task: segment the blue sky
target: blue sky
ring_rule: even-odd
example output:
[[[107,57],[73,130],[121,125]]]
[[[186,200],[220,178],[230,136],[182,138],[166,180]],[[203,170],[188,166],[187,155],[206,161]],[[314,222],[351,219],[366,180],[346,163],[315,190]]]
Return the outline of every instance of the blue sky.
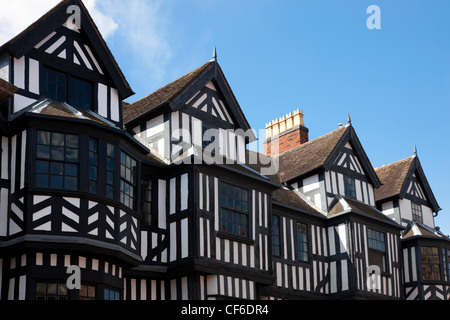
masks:
[[[303,110],[311,139],[337,129],[339,123],[345,123],[349,112],[354,127],[374,168],[412,156],[415,143],[425,173],[442,210],[435,221],[444,233],[450,233],[450,151],[449,147],[450,107],[450,30],[449,23],[450,1],[446,0],[285,0],[281,1],[267,0],[84,0],[136,94],[126,101],[132,102],[147,95],[211,59],[213,47],[217,46],[219,62],[251,126],[256,129],[263,129],[268,122],[299,108]],[[16,0],[10,7],[26,4],[29,12],[43,13],[57,3],[57,0]],[[378,5],[381,11],[381,30],[369,30],[365,24],[370,15],[366,11],[370,5]],[[8,9],[0,17],[0,38],[20,24],[17,19],[4,26],[8,18]],[[24,15],[23,28],[34,21]],[[31,2],[37,5],[36,10],[29,10]]]

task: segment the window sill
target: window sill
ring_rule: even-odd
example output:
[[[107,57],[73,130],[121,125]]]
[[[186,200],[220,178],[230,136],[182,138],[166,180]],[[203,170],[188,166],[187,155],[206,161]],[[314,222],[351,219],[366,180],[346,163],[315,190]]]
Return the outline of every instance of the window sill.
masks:
[[[218,237],[230,240],[248,244],[252,245],[256,242],[253,239],[246,237],[239,236],[232,234],[227,233],[222,231],[218,231],[217,234]]]

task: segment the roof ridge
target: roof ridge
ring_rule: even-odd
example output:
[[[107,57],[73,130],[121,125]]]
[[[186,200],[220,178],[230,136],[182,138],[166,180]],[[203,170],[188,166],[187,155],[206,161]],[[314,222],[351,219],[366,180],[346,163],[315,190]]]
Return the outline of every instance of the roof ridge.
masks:
[[[416,157],[418,156],[413,155],[411,156],[410,156],[406,158],[400,160],[387,164],[383,165],[380,167],[374,168],[374,170],[380,170],[378,169],[388,168],[389,166],[403,162],[407,160],[412,160]]]
[[[129,103],[130,105],[131,106],[146,99],[155,93],[171,85],[185,77],[194,73],[200,69],[211,63],[211,61],[209,61],[199,67],[195,68],[195,69],[190,71],[174,80],[170,82],[155,90],[151,93],[140,99],[132,103]]]

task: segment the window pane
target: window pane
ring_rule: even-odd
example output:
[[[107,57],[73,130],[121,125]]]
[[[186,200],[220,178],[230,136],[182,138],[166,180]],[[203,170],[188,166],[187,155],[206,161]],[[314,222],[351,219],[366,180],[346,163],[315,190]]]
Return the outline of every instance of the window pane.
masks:
[[[37,136],[37,142],[38,144],[42,144],[49,145],[50,143],[50,132],[40,131],[38,131]]]
[[[62,147],[52,147],[51,150],[51,159],[54,160],[60,161],[64,161],[64,148]]]
[[[67,135],[66,138],[66,146],[70,148],[78,148],[79,144],[78,143],[78,136],[74,135]]]
[[[76,149],[66,149],[66,161],[77,162],[78,160],[78,150]]]
[[[47,161],[36,161],[36,171],[37,173],[41,173],[48,174],[49,172],[49,162]]]
[[[63,170],[63,164],[61,163],[56,162],[52,162],[50,166],[50,173],[53,175],[63,175],[64,171]]]
[[[38,145],[37,148],[37,158],[44,159],[50,159],[50,147],[41,145]]]
[[[66,177],[65,180],[65,186],[64,186],[66,190],[76,191],[78,188],[78,181],[76,177]]]
[[[48,188],[49,186],[49,176],[47,175],[40,174],[36,174],[36,187],[39,188]]]
[[[61,176],[50,176],[50,188],[55,189],[63,189],[63,177]]]
[[[52,146],[64,146],[65,144],[64,138],[64,134],[54,133],[52,133]]]

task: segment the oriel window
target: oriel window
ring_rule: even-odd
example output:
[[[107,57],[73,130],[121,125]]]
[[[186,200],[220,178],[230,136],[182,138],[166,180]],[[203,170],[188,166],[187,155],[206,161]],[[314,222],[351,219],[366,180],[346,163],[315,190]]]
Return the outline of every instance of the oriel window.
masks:
[[[422,208],[421,205],[417,204],[412,202],[411,205],[412,213],[412,217],[413,221],[416,221],[420,223],[424,223],[423,222]]]
[[[368,228],[368,234],[369,256],[369,265],[375,265],[379,267],[381,272],[386,272],[386,256],[385,235],[382,233]]]
[[[98,142],[97,140],[93,138],[89,138],[89,191],[92,193],[96,194],[98,189]]]
[[[243,237],[248,237],[248,190],[222,182],[221,185],[221,201],[220,230],[224,232]]]
[[[135,209],[135,202],[136,180],[136,171],[137,165],[135,160],[130,156],[123,151],[121,154],[121,162],[120,175],[121,179],[120,184],[120,202],[131,209]]]
[[[141,210],[144,217],[145,224],[148,225],[152,225],[152,207],[151,209],[152,203],[152,180],[150,179],[145,179],[141,180],[142,199],[141,206]]]
[[[40,188],[46,188],[60,190],[67,190],[74,191],[78,190],[79,164],[79,139],[78,135],[67,134],[44,131],[37,131],[36,165],[35,180],[35,187]]]
[[[422,274],[423,280],[440,280],[439,256],[438,247],[421,247]]]

